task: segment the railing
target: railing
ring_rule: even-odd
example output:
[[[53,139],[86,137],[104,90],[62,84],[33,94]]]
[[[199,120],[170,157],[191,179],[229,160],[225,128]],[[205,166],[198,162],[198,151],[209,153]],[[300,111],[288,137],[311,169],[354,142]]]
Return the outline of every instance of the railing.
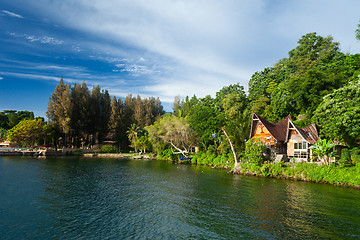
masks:
[[[309,157],[309,156],[308,152],[302,151],[298,151],[300,152],[294,152],[294,158],[301,158],[308,159]]]

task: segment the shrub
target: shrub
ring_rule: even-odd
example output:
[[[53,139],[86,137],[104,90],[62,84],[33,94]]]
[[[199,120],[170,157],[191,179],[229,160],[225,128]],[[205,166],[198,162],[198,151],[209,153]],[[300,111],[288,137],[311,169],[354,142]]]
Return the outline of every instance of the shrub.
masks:
[[[114,146],[109,145],[105,145],[101,147],[101,151],[104,153],[115,153],[117,150],[118,149]]]
[[[264,160],[265,159],[263,154],[265,149],[266,148],[264,143],[254,140],[255,139],[250,139],[250,140],[246,142],[245,155],[244,154],[245,161],[252,163],[256,163],[256,164],[260,165]]]
[[[337,161],[341,164],[350,164],[352,162],[351,155],[349,149],[345,148],[346,149],[342,149],[341,154],[341,156],[339,160]]]
[[[158,159],[167,160],[175,160],[179,157],[178,156],[172,153],[171,149],[166,149],[164,150],[159,152],[158,155]]]

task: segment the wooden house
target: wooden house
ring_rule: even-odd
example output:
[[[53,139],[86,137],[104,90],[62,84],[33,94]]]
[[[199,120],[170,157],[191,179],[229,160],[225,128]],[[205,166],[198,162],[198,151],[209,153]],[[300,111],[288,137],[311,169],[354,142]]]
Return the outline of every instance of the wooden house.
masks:
[[[259,115],[253,112],[250,134],[250,138],[257,138],[267,146],[267,148],[271,153],[271,158],[280,161],[283,157],[294,158],[298,161],[308,161],[311,157],[311,149],[308,148],[313,144],[317,142],[318,138],[318,133],[315,125],[312,124],[304,128],[297,128],[293,122],[290,115],[289,115],[279,122],[275,123],[270,123]]]
[[[0,148],[7,149],[19,147],[19,146],[16,142],[12,142],[5,140],[7,139],[4,139],[0,140]]]

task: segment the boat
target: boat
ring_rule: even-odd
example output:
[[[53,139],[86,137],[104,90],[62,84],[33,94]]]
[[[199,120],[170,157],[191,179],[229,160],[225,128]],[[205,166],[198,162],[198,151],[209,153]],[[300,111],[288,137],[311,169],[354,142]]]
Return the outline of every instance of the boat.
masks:
[[[193,158],[191,157],[180,157],[179,160],[191,160]]]

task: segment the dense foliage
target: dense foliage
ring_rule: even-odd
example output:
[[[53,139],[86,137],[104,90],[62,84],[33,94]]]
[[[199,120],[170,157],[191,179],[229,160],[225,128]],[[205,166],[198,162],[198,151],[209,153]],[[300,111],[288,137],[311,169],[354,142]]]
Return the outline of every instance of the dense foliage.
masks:
[[[120,149],[127,150],[130,144],[126,131],[134,124],[141,127],[147,126],[151,124],[164,113],[163,108],[159,99],[151,97],[146,99],[141,99],[140,96],[134,97],[128,94],[123,103],[122,99],[111,98],[107,90],[101,90],[99,86],[94,87],[90,92],[85,82],[81,84],[76,84],[72,87],[61,79],[60,84],[56,87],[54,92],[49,100],[47,115],[49,119],[49,124],[55,129],[56,133],[54,143],[60,146],[91,147],[100,143],[105,140],[115,140]]]
[[[91,147],[107,140],[116,141],[116,148],[105,147],[103,151],[126,150],[130,147],[139,153],[151,150],[156,151],[160,158],[176,159],[175,154],[179,153],[185,156],[192,155],[196,148],[201,152],[193,156],[192,163],[219,165],[228,165],[239,159],[250,164],[251,168],[256,165],[263,173],[278,166],[262,167],[264,146],[248,141],[251,119],[251,112],[254,111],[271,122],[277,122],[290,114],[297,126],[304,127],[313,122],[317,123],[322,139],[315,147],[315,154],[319,159],[326,158],[327,163],[332,154],[330,143],[336,142],[354,149],[360,144],[360,87],[359,83],[360,67],[360,54],[345,54],[340,51],[339,44],[330,36],[324,37],[311,32],[300,38],[297,46],[288,52],[288,57],[279,60],[275,65],[254,73],[249,81],[248,95],[240,84],[233,84],[222,88],[213,97],[209,95],[201,98],[187,96],[183,99],[179,96],[174,97],[173,112],[165,115],[159,99],[153,97],[142,99],[139,95],[135,97],[129,95],[124,99],[111,98],[107,90],[101,90],[99,86],[88,89],[85,83],[68,85],[62,79],[49,100],[47,115],[49,119],[49,124],[55,131],[53,142],[57,146]],[[24,119],[34,119],[33,113],[24,111],[5,111],[0,113],[0,138],[9,133],[13,138],[18,123]],[[344,150],[344,156],[340,160],[342,166],[357,163],[359,151],[351,150]],[[356,32],[356,37],[360,39],[360,25]],[[22,140],[27,144],[32,144],[26,140]]]
[[[174,101],[174,115],[185,119],[189,124],[190,129],[196,133],[197,143],[202,153],[194,157],[194,161],[198,163],[216,164],[218,156],[230,154],[230,147],[220,129],[225,129],[235,147],[236,155],[243,161],[260,164],[264,161],[262,152],[264,147],[247,140],[251,121],[251,111],[255,111],[271,122],[277,122],[290,114],[297,126],[304,127],[315,121],[323,139],[316,145],[315,154],[317,158],[327,160],[334,155],[329,144],[335,142],[352,147],[358,146],[360,140],[359,123],[358,119],[360,115],[359,94],[360,54],[353,55],[341,53],[338,42],[334,42],[332,36],[322,37],[313,32],[300,37],[297,47],[289,51],[288,57],[280,60],[272,67],[267,67],[262,71],[254,73],[249,82],[249,91],[247,96],[243,87],[238,84],[227,86],[216,93],[215,97],[207,96],[203,98],[196,97],[181,99],[178,95]],[[213,158],[213,163],[210,159],[209,155]]]
[[[314,113],[314,120],[316,121],[317,125],[321,127],[321,135],[328,139],[335,140],[345,143],[353,147],[357,145],[360,141],[360,86],[359,82],[354,82],[342,88],[336,90],[332,93],[323,98],[323,102],[318,107]]]
[[[30,120],[34,119],[34,114],[33,112],[25,111],[7,110],[2,111],[4,112],[0,112],[0,139],[6,139],[8,134],[8,131],[12,128],[16,126],[17,124],[23,120]],[[41,119],[43,118],[39,118],[37,119]]]
[[[313,163],[298,163],[295,165],[286,165],[280,162],[276,164],[266,164],[260,165],[252,163],[241,163],[241,167],[238,173],[267,177],[273,177],[284,178],[317,182],[321,182],[335,184],[358,186],[360,185],[360,163],[353,166],[335,166],[334,164],[318,166],[317,164]]]
[[[51,128],[47,125],[40,119],[35,119],[31,120],[23,120],[18,124],[10,130],[9,129],[8,137],[7,137],[9,141],[17,142],[19,144],[23,146],[29,147],[33,147],[36,143],[44,142],[51,137],[53,133]]]

